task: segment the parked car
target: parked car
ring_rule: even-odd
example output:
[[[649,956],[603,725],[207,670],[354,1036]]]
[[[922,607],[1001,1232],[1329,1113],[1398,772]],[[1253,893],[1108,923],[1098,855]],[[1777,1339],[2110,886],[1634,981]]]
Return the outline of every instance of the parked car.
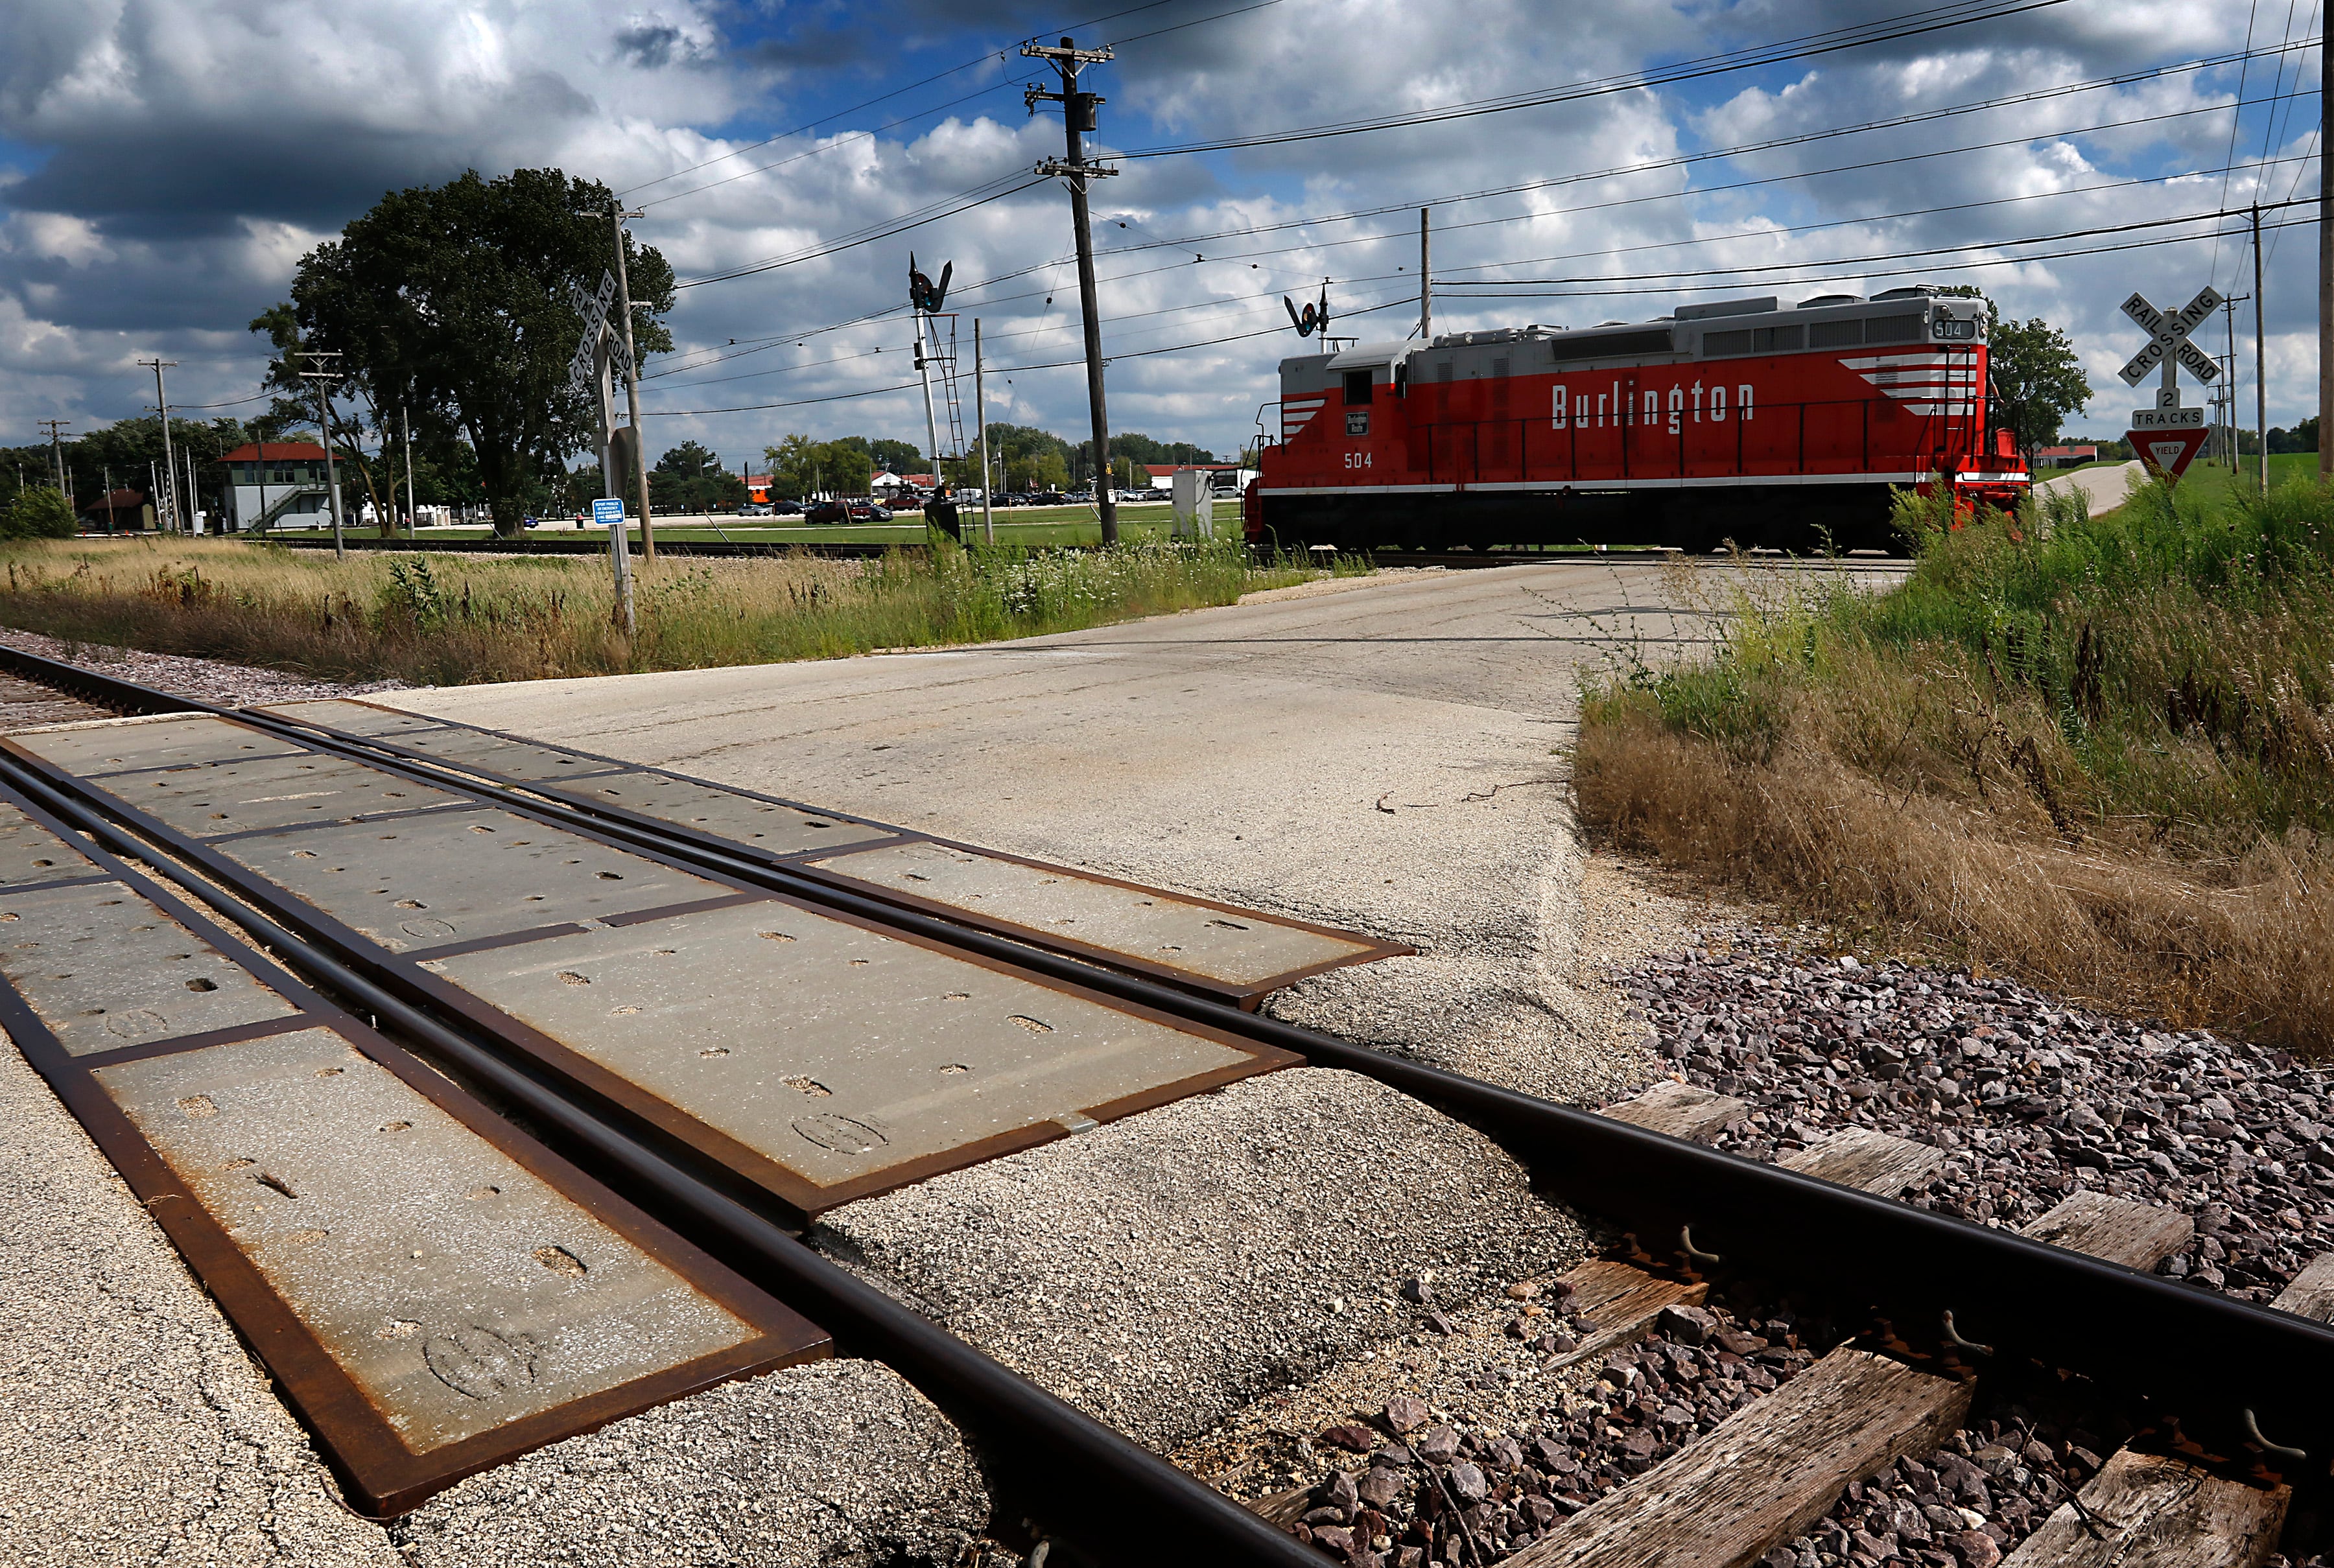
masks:
[[[774,507],[769,504],[748,501],[740,505],[737,515],[742,517],[773,515]]]
[[[896,515],[892,508],[879,502],[871,502],[866,504],[865,510],[868,518],[874,521],[890,521]]]
[[[805,510],[804,504],[797,500],[781,498],[769,503],[768,511],[775,515],[801,515]]]
[[[1037,491],[1027,498],[1029,505],[1046,506],[1069,505],[1074,498],[1058,491]]]
[[[813,524],[840,524],[852,521],[850,505],[838,499],[810,503],[804,515],[805,523]]]

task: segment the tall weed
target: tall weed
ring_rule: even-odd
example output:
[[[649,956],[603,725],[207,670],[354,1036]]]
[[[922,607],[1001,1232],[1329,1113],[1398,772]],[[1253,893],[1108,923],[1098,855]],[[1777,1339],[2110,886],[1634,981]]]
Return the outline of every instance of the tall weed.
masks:
[[[1689,665],[1615,671],[1586,693],[1576,783],[1585,817],[1614,835],[1842,919],[1899,929],[2069,986],[2334,1050],[2334,934],[2322,889],[2334,847],[2334,490],[2297,483],[2206,507],[2158,484],[2097,519],[2065,503],[1968,518],[1908,495],[1897,521],[1919,553],[1904,584],[1878,596],[1809,585],[1777,601],[1732,605],[1713,657]]]

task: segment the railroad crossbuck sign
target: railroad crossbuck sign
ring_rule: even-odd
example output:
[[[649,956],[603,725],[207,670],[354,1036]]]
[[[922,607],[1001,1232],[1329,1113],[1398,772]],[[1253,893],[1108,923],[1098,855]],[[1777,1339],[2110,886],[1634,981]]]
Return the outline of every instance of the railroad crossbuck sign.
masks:
[[[2176,378],[2177,368],[2185,365],[2199,380],[2209,383],[2218,379],[2220,367],[2188,339],[2224,301],[2216,290],[2207,285],[2178,312],[2167,314],[2156,309],[2144,295],[2136,292],[2122,303],[2122,313],[2150,334],[2150,342],[2118,372],[2127,384],[2136,386],[2153,370],[2160,370],[2161,380],[2155,408],[2134,410],[2127,439],[2150,472],[2166,475],[2176,482],[2203,445],[2206,435],[2204,409],[2183,407]]]
[[[611,359],[618,374],[629,374],[630,364],[621,332],[610,329],[607,317],[618,286],[612,273],[604,272],[595,297],[571,282],[568,291],[568,302],[584,320],[584,330],[569,367],[568,386],[579,393],[589,391],[597,369],[597,357],[604,335]]]

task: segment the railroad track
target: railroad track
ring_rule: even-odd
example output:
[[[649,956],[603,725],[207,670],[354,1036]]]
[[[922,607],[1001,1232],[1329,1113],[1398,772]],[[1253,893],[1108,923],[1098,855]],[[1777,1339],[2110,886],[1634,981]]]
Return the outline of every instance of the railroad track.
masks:
[[[1010,1508],[1065,1555],[1107,1562],[1308,1563],[1361,1509],[1316,1490],[1240,1508],[827,1261],[798,1232],[835,1203],[1295,1062],[1362,1073],[1476,1128],[1621,1239],[1564,1282],[1597,1327],[1573,1361],[1609,1354],[1702,1301],[1718,1276],[1814,1302],[1859,1332],[1693,1446],[1541,1528],[1508,1555],[1519,1564],[1754,1562],[1818,1519],[1846,1486],[1951,1432],[1986,1379],[2078,1378],[2156,1440],[2113,1459],[2090,1499],[2021,1546],[2018,1565],[2092,1562],[2138,1539],[2190,1541],[2188,1562],[2259,1560],[2296,1493],[2313,1494],[2334,1451],[2334,1344],[2316,1284],[2266,1310],[2148,1275],[2184,1221],[2104,1199],[2071,1205],[2021,1236],[1936,1216],[1892,1198],[1936,1152],[1875,1134],[1839,1135],[1786,1167],[1741,1159],[1694,1142],[1736,1108],[1677,1086],[1597,1116],[1305,1031],[1249,1010],[1291,976],[1389,952],[1368,939],[998,855],[857,818],[356,702],[299,703],[232,713],[37,657],[0,649],[0,668],[29,685],[18,711],[63,698],[155,722],[33,729],[0,742],[0,879],[20,951],[99,934],[118,962],[76,978],[16,961],[0,1018],[203,1275],[369,1508],[391,1514],[485,1465],[699,1387],[842,1348],[889,1363],[977,1438]],[[535,1249],[545,1291],[607,1258],[672,1329],[621,1364],[520,1379],[517,1346],[557,1332],[543,1316],[424,1340],[417,1354],[456,1393],[536,1388],[521,1419],[473,1428],[433,1384],[410,1419],[443,1429],[431,1445],[383,1428],[352,1333],[283,1251],[322,1245],[289,1220],[257,1239],[221,1219],[227,1199],[301,1202],[293,1154],[212,1158],[269,1135],[242,1107],[269,1098],[366,1135],[425,1136],[491,1200],[559,1193],[597,1224]],[[713,1095],[658,1066],[675,1040],[709,1061],[754,1050],[763,955],[777,950],[841,996],[862,967],[883,977],[854,1005],[877,1011],[907,988],[969,1003],[1026,1052],[1030,1036],[1116,1045],[1120,1073],[1029,1103],[1010,1132],[902,1116],[873,1129],[850,1054],[807,1065],[785,1150],[738,1118],[746,1080],[712,1077]],[[1455,1504],[1387,1551],[1488,1564],[1500,1551]],[[897,1059],[984,1073],[975,1025],[960,1021]],[[518,851],[561,919],[529,909],[474,865]],[[641,980],[639,964],[708,962],[715,1007]],[[346,1112],[305,1098],[362,1085],[369,1097]],[[1091,920],[1072,938],[1041,917],[1064,908]]]

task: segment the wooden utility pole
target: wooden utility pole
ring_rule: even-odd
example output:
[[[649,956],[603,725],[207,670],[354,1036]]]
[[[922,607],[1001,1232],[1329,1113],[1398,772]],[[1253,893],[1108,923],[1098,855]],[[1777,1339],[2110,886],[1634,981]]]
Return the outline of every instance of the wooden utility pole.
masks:
[[[313,382],[315,388],[320,423],[320,435],[325,457],[328,500],[333,528],[335,561],[345,561],[344,525],[330,427],[330,384],[339,380],[337,371],[328,369],[300,372],[301,379]],[[306,358],[322,361],[340,357],[339,351],[304,351]]]
[[[644,563],[652,565],[656,559],[646,462],[641,428],[638,363],[633,337],[632,314],[629,293],[624,219],[641,215],[619,209],[615,213],[615,273],[626,367],[626,392],[633,473],[639,494],[642,555]],[[621,487],[610,493],[621,495]]]
[[[2327,178],[2321,156],[2318,299],[2320,351],[2318,468],[2321,480],[2334,479],[2334,440],[2329,440],[2323,426],[2328,410],[2334,408],[2334,180]],[[2329,53],[2321,36],[2320,68],[2321,149],[2326,147],[2326,94],[2334,88],[2334,70],[2329,70]]]
[[[976,417],[980,459],[984,541],[992,547],[995,542],[993,520],[992,484],[989,470],[989,447],[985,413],[985,394],[983,376],[982,332],[980,319],[974,319]]]
[[[1111,49],[1076,50],[1071,38],[1063,37],[1058,47],[1023,44],[1022,55],[1047,59],[1057,71],[1062,90],[1053,93],[1033,88],[1025,92],[1025,103],[1031,107],[1042,100],[1064,104],[1066,140],[1066,159],[1050,159],[1037,168],[1041,176],[1066,178],[1069,185],[1080,288],[1092,434],[1095,457],[1095,496],[1104,544],[1115,544],[1119,539],[1110,455],[1102,351],[1086,183],[1089,178],[1115,175],[1118,170],[1087,164],[1083,150],[1083,134],[1096,129],[1096,109],[1104,99],[1077,90],[1078,72],[1086,65],[1112,60]]]
[[[1423,346],[1432,347],[1430,256],[1429,208],[1422,207],[1420,233],[1420,294],[1421,305],[1420,332]]]
[[[59,491],[66,499],[70,510],[72,501],[66,468],[62,457],[60,436],[61,428],[70,422],[54,419],[35,421],[46,427],[50,434]]]
[[[2261,241],[2261,207],[2255,202],[2251,214],[2254,284],[2256,368],[2256,430],[2261,489],[2265,495],[2269,488],[2268,449],[2265,409],[2265,359],[2263,313],[2263,266]]]
[[[177,361],[162,361],[158,358],[135,362],[153,370],[157,383],[157,409],[161,426],[165,456],[163,474],[169,484],[169,513],[175,531],[185,532],[183,521],[179,515],[177,474],[164,383],[163,370],[176,367]]]

